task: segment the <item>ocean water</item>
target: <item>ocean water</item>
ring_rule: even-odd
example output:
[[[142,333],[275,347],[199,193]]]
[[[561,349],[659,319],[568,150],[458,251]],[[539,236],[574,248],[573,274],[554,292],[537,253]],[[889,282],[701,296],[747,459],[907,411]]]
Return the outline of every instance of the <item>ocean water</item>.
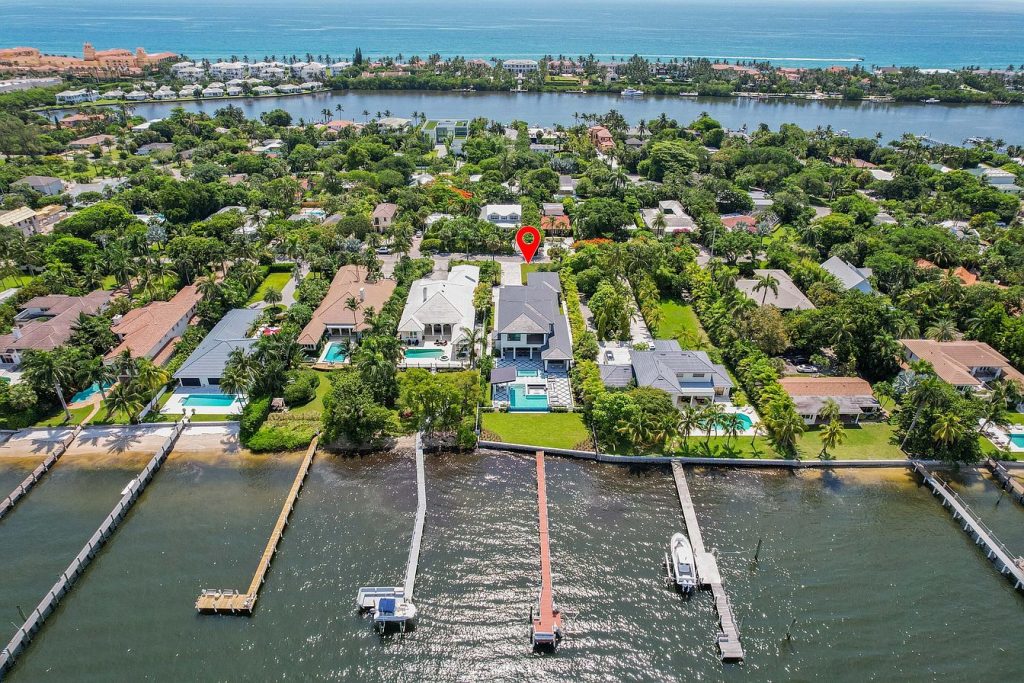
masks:
[[[637,53],[652,58],[697,56],[768,59],[780,65],[850,64],[861,58],[866,65],[904,64],[935,68],[974,65],[997,68],[1024,62],[1024,3],[1017,0],[858,0],[507,0],[382,0],[375,2],[335,0],[175,0],[0,0],[0,46],[30,45],[49,53],[80,54],[84,40],[100,49],[143,46],[152,51],[174,51],[195,58],[307,54],[349,58],[358,45],[366,55],[460,55],[483,58],[539,57],[545,54],[627,56]]]
[[[1020,680],[1019,635],[1024,627],[1024,602],[932,496],[904,470],[816,472],[693,470],[687,474],[706,544],[716,549],[748,659],[741,665],[722,665],[715,654],[715,612],[707,591],[685,600],[665,585],[662,564],[669,537],[683,526],[671,474],[664,468],[626,468],[549,457],[547,471],[554,595],[565,616],[566,638],[555,656],[534,656],[528,646],[528,617],[539,588],[534,458],[497,452],[428,456],[426,466],[428,510],[414,598],[422,616],[416,630],[403,637],[379,637],[353,606],[357,587],[401,582],[415,507],[415,471],[411,452],[401,451],[354,458],[318,454],[251,618],[199,616],[192,605],[202,587],[246,587],[297,465],[297,456],[172,454],[134,509],[11,672],[10,681],[206,680],[657,681],[845,681]],[[0,636],[9,637],[19,604],[32,604],[85,538],[125,480],[126,468],[89,465],[85,458],[63,462],[0,528],[0,576],[0,606],[7,617]],[[1005,499],[995,511],[991,485],[970,474],[960,480],[979,512],[1007,533],[1006,542],[1019,551],[1024,538],[1008,531],[1024,522],[1024,508]],[[763,542],[758,564],[752,561],[759,539]]]

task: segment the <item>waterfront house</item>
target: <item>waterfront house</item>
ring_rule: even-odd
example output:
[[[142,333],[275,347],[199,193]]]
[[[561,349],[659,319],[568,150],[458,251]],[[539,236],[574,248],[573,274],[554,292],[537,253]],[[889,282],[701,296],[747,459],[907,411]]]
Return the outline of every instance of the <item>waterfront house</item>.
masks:
[[[12,332],[0,336],[0,363],[17,367],[21,364],[25,351],[51,351],[67,343],[73,333],[80,314],[95,315],[101,312],[110,300],[111,292],[98,290],[87,295],[79,297],[56,294],[32,298],[21,305],[19,313],[14,317]]]
[[[502,358],[520,358],[539,359],[543,361],[544,369],[567,370],[572,362],[572,339],[564,307],[561,298],[561,286],[557,273],[533,271],[527,274],[527,285],[504,285],[499,287],[495,315],[494,348]]]
[[[221,87],[216,87],[211,85],[203,89],[201,94],[204,98],[217,97],[223,97],[225,94],[225,90]]]
[[[234,309],[227,312],[224,316],[204,338],[196,349],[189,356],[173,376],[182,387],[199,387],[218,386],[232,352],[238,348],[248,353],[256,343],[256,339],[249,334],[262,312],[256,309]]]
[[[60,92],[55,95],[56,103],[62,105],[69,105],[80,104],[86,102],[94,102],[98,100],[99,94],[96,90],[88,89],[80,89],[76,90],[68,90]]]
[[[640,210],[646,227],[655,232],[660,232],[655,226],[660,213],[664,216],[666,226],[663,231],[667,234],[693,232],[697,227],[693,218],[686,213],[679,201],[675,200],[664,200],[659,202],[657,208],[648,208]]]
[[[179,97],[194,97],[197,93],[201,91],[200,86],[196,85],[189,85],[182,87],[179,91]]]
[[[770,288],[755,289],[758,284],[757,279],[740,279],[736,281],[735,285],[738,290],[759,305],[774,306],[782,310],[808,310],[816,308],[800,290],[785,271],[778,269],[754,269],[754,275],[758,277],[772,276],[777,282],[777,293]]]
[[[403,130],[407,128],[411,125],[411,121],[412,120],[398,117],[385,117],[378,120],[377,122],[380,127],[391,130]]]
[[[511,59],[505,60],[502,64],[503,68],[519,77],[525,76],[527,74],[533,73],[538,71],[539,66],[537,60],[523,59]]]
[[[365,311],[370,308],[379,313],[394,291],[396,284],[395,280],[385,279],[370,282],[366,280],[366,269],[353,265],[346,265],[339,269],[333,279],[327,294],[298,338],[298,343],[308,350],[314,350],[324,338],[356,340],[367,328],[365,321]]]
[[[274,88],[267,86],[260,85],[253,88],[252,91],[253,94],[259,96],[265,96],[274,94],[275,92]]]
[[[116,137],[109,135],[102,134],[85,137],[75,140],[68,143],[68,148],[78,150],[88,149],[94,145],[98,146],[102,149],[106,149],[113,145]]]
[[[276,92],[287,95],[296,94],[302,92],[301,88],[297,85],[285,83],[276,87]]]
[[[1016,179],[1016,175],[1001,168],[993,167],[986,165],[982,165],[976,168],[966,169],[967,172],[1000,191],[1015,194],[1020,194],[1024,192],[1024,188],[1015,184]]]
[[[814,425],[819,421],[822,411],[830,400],[838,408],[839,420],[858,423],[862,416],[876,414],[881,411],[881,406],[868,382],[858,377],[785,377],[778,380],[781,386],[793,400],[797,412],[807,425]]]
[[[904,348],[904,353],[907,364],[920,360],[929,362],[939,378],[959,389],[984,390],[988,388],[988,383],[1000,379],[1014,381],[1024,386],[1024,375],[1011,365],[1005,357],[984,342],[964,340],[942,342],[923,339],[904,339],[900,341]]]
[[[225,80],[242,78],[246,76],[249,70],[249,65],[243,62],[219,62],[210,64],[209,72],[212,77]]]
[[[47,176],[31,175],[22,178],[10,184],[12,188],[25,187],[47,196],[60,195],[64,190],[64,185],[61,179]]]
[[[588,132],[591,142],[598,151],[605,153],[614,150],[615,146],[614,138],[610,132],[605,126],[594,126],[589,127]]]
[[[177,92],[168,86],[164,85],[157,89],[153,94],[154,99],[161,100],[177,99]]]
[[[118,87],[114,89],[103,93],[103,98],[113,100],[121,100],[125,99],[126,93]]]
[[[106,355],[105,362],[111,363],[126,350],[133,358],[146,358],[161,366],[169,359],[177,341],[184,332],[196,312],[201,296],[196,285],[189,285],[183,288],[168,301],[154,301],[114,319],[111,328],[118,340],[119,344]]]
[[[520,226],[522,222],[522,208],[520,204],[487,204],[481,208],[478,218],[501,228],[516,228]]]
[[[683,350],[676,340],[654,340],[652,350],[634,350],[625,345],[605,345],[599,354],[598,365],[604,384],[611,388],[624,388],[635,382],[637,386],[650,387],[663,390],[670,396],[674,405],[679,408],[714,402],[728,402],[734,385],[724,365],[713,363],[705,351]]]
[[[40,224],[37,212],[28,207],[22,207],[6,212],[0,213],[0,226],[5,227],[13,228],[18,230],[27,237],[35,234],[39,231]]]
[[[872,270],[868,268],[858,268],[837,256],[833,256],[821,264],[822,268],[838,280],[844,291],[857,290],[866,294],[872,294],[874,291],[868,279],[872,276]]]
[[[399,208],[397,204],[389,203],[381,203],[375,207],[371,217],[373,226],[376,231],[383,233],[392,225]]]
[[[454,357],[465,352],[466,342],[463,328],[474,330],[476,314],[473,297],[480,278],[478,266],[461,265],[453,267],[445,280],[419,279],[412,283],[397,331],[404,344],[416,346],[425,343],[449,343],[454,352],[448,355]]]

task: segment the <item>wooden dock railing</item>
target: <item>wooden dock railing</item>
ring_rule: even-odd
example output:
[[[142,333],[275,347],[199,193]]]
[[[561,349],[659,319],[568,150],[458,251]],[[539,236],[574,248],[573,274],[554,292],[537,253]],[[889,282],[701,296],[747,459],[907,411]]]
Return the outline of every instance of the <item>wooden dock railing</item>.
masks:
[[[259,560],[256,571],[246,593],[241,593],[233,589],[204,589],[196,600],[195,607],[201,613],[208,614],[251,615],[254,610],[260,589],[263,584],[296,502],[317,450],[319,439],[319,434],[313,439],[303,459],[266,546]]]

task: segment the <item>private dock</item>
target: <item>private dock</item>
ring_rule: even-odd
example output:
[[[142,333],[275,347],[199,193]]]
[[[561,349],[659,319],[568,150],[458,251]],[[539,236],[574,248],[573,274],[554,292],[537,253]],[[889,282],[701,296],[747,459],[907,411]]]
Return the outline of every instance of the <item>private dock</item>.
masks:
[[[313,439],[304,456],[269,539],[248,589],[245,593],[240,593],[236,590],[204,589],[196,601],[195,606],[198,612],[205,614],[219,614],[251,616],[255,608],[258,596],[287,525],[317,450],[319,438],[318,433]]]
[[[101,404],[97,402],[90,412],[79,425],[75,426],[71,433],[60,440],[54,449],[10,494],[0,501],[0,520],[13,509],[19,500],[26,496],[29,492],[58,461],[67,451],[79,436],[85,426],[99,411]]]
[[[731,604],[722,582],[716,558],[713,553],[706,550],[687,483],[682,463],[674,462],[672,466],[675,483],[686,526],[688,536],[693,550],[698,582],[701,587],[711,589],[719,619],[720,630],[717,640],[721,661],[726,662],[735,662],[744,660],[744,653]]]
[[[1001,463],[992,458],[986,459],[986,465],[1000,485],[1003,490],[1009,492],[1012,498],[1019,503],[1024,504],[1024,483],[1012,476],[1007,468]]]
[[[539,598],[538,612],[532,619],[531,637],[534,648],[546,648],[555,649],[562,636],[562,623],[560,611],[554,606],[549,541],[548,512],[546,494],[544,451],[536,451],[536,458],[540,557],[541,573],[541,588]]]
[[[191,420],[186,414],[174,425],[173,430],[147,465],[137,476],[130,480],[121,493],[119,501],[39,603],[33,610],[8,644],[0,653],[0,680],[9,668],[13,666],[16,658],[29,644],[33,636],[41,629],[49,615],[53,613],[61,600],[71,589],[119,526],[167,458],[174,445]]]
[[[1010,578],[1017,590],[1024,591],[1024,558],[1013,556],[1003,543],[996,537],[993,531],[984,524],[964,501],[944,482],[930,473],[924,465],[918,461],[913,461],[912,466],[913,470],[922,477],[924,482],[942,502],[943,506],[950,510],[954,520],[962,523],[962,528],[985,552],[988,559],[994,564],[1001,574]]]
[[[422,445],[422,434],[417,432],[415,453],[417,480],[417,506],[412,537],[407,562],[404,585],[400,587],[361,587],[357,593],[356,603],[360,611],[370,612],[373,616],[375,628],[380,631],[384,630],[388,624],[395,624],[402,631],[419,617],[417,610],[412,601],[414,590],[427,507],[426,499],[424,453]]]

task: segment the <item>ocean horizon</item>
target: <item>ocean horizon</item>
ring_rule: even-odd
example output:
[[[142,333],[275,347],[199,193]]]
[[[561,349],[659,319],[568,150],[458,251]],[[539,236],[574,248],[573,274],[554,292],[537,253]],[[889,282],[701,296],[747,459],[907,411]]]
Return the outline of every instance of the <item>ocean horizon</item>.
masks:
[[[615,0],[565,0],[557,4],[538,0],[494,0],[474,4],[447,0],[384,0],[370,4],[316,0],[294,0],[286,6],[266,0],[179,0],[171,7],[160,0],[0,0],[0,47],[34,46],[46,53],[80,55],[84,41],[99,49],[143,47],[151,52],[171,51],[194,58],[262,57],[312,54],[347,60],[358,46],[366,56],[460,55],[469,58],[537,58],[547,54],[572,56],[592,54],[605,60],[639,54],[649,59],[704,57],[715,60],[758,60],[786,66],[914,65],[924,68],[1001,67],[1024,65],[1024,1],[1004,0],[968,4],[952,0],[819,0]],[[60,30],[54,30],[54,17],[60,18]]]

